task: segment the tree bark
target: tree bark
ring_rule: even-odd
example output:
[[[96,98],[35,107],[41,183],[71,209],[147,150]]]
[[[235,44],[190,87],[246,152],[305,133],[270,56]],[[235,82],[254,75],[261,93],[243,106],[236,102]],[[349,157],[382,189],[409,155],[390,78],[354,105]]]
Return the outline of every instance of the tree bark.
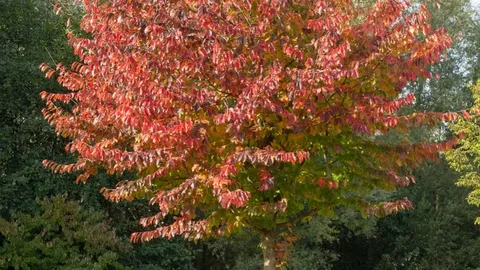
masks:
[[[263,232],[261,238],[261,242],[263,253],[264,270],[276,270],[276,266],[275,249],[274,251],[275,243],[275,232],[273,231],[269,231],[267,232]]]

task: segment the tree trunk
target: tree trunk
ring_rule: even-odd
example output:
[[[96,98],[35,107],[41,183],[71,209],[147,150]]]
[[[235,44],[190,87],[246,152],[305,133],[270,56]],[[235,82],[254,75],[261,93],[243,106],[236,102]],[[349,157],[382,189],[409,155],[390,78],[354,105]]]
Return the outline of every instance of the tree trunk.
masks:
[[[275,245],[275,232],[273,231],[270,231],[262,233],[261,238],[261,242],[263,253],[264,270],[276,270],[276,266],[275,251],[274,249]]]

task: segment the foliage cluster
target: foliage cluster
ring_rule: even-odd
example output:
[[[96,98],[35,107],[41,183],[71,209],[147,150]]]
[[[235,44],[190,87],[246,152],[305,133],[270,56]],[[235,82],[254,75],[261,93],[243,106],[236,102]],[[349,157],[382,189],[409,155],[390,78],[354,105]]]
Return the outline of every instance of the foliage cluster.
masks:
[[[125,269],[119,262],[119,253],[125,252],[127,246],[125,242],[118,238],[99,213],[83,210],[77,202],[66,202],[64,197],[53,197],[55,198],[38,201],[41,211],[33,215],[23,214],[15,214],[10,222],[0,218],[0,234],[2,238],[0,248],[0,268],[5,269],[13,268],[20,269]]]

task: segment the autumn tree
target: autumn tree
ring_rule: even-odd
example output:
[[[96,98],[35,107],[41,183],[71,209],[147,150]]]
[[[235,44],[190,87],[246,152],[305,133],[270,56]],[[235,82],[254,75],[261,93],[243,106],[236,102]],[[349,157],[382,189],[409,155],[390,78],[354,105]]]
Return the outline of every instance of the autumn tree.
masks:
[[[50,160],[43,163],[58,173],[81,172],[76,181],[83,182],[103,168],[107,173],[134,177],[102,190],[105,197],[113,201],[148,198],[150,203],[158,206],[158,213],[141,219],[146,231],[132,234],[131,241],[147,241],[153,238],[181,236],[190,239],[229,234],[244,227],[250,227],[261,235],[265,269],[274,269],[281,249],[277,233],[314,214],[329,215],[340,205],[357,209],[366,214],[381,216],[411,207],[412,203],[406,198],[394,202],[374,203],[365,196],[375,189],[391,190],[415,182],[410,170],[425,160],[437,160],[436,153],[452,147],[455,141],[412,144],[400,141],[394,145],[379,142],[376,138],[393,130],[404,132],[411,126],[432,126],[442,121],[451,121],[459,116],[455,113],[418,113],[403,115],[398,110],[415,102],[414,94],[401,95],[402,88],[419,77],[430,78],[429,65],[441,61],[443,51],[452,43],[444,29],[432,30],[425,6],[397,0],[383,0],[369,6],[353,1],[304,0],[200,1],[124,0],[106,1],[84,0],[85,15],[80,26],[88,35],[85,39],[69,33],[69,41],[80,61],[68,68],[60,64],[55,67],[41,66],[47,77],[54,76],[69,91],[62,93],[41,93],[47,105],[43,113],[59,134],[72,140],[65,149],[79,157],[75,163],[62,165]]]

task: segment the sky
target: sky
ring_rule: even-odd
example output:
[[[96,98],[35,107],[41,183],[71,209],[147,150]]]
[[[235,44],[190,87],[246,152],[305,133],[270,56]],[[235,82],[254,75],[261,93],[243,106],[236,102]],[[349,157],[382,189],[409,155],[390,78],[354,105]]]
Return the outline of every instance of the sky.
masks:
[[[478,8],[480,8],[480,0],[471,0],[472,5]]]

